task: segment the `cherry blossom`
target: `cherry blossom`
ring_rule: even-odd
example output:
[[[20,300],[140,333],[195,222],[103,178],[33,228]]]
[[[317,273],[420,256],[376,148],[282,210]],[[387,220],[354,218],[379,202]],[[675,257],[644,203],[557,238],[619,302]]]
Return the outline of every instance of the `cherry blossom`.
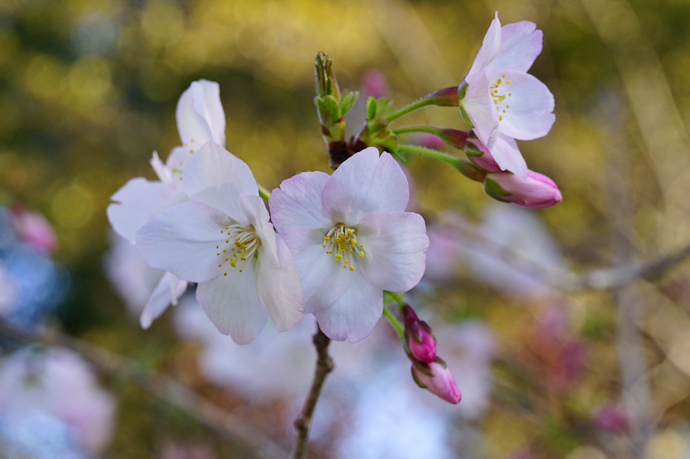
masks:
[[[182,187],[191,199],[165,209],[137,232],[136,246],[150,266],[170,272],[180,279],[198,283],[196,297],[211,320],[222,333],[231,335],[238,344],[247,344],[256,337],[270,317],[278,331],[286,331],[302,318],[303,300],[297,269],[282,236],[276,235],[263,200],[259,197],[257,184],[248,165],[211,140],[201,148],[185,166]]]
[[[460,88],[461,97],[460,104],[461,111],[469,121],[480,141],[488,148],[501,170],[512,172],[522,177],[527,177],[527,166],[514,140],[532,140],[546,135],[555,121],[553,96],[547,87],[535,77],[526,73],[542,49],[542,33],[533,22],[523,21],[501,27],[497,12],[470,70]]]
[[[348,159],[330,176],[321,172],[306,172],[283,181],[279,189],[274,190],[269,201],[274,223],[292,252],[296,262],[305,296],[306,312],[314,313],[323,332],[332,339],[355,342],[365,338],[381,316],[383,307],[382,290],[406,292],[418,283],[424,273],[426,250],[429,244],[424,220],[420,215],[405,211],[409,198],[409,187],[402,169],[388,152],[380,155],[376,148],[367,148]]]

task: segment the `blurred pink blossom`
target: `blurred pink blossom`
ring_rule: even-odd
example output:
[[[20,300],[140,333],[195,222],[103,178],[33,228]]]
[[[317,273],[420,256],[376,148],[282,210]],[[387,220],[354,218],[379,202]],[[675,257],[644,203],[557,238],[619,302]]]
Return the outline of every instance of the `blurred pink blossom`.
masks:
[[[11,221],[20,240],[26,243],[39,252],[43,254],[49,255],[53,253],[57,247],[57,237],[52,227],[46,218],[42,215],[28,210],[19,205],[14,205],[10,207]]]
[[[376,69],[369,69],[362,76],[361,88],[362,96],[365,100],[370,96],[376,98],[380,98],[389,96],[390,92],[389,86],[385,75],[380,71]]]
[[[630,419],[623,409],[623,408],[616,404],[612,403],[605,403],[596,409],[593,418],[594,423],[599,427],[606,430],[619,433],[627,433],[630,428]]]

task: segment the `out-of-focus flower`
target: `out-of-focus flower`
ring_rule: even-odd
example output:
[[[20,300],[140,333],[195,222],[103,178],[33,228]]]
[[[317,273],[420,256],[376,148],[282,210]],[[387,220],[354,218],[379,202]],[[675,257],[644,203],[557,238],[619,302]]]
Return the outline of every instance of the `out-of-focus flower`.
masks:
[[[88,453],[95,454],[102,450],[109,440],[112,429],[114,410],[114,400],[110,395],[97,387],[94,376],[89,366],[80,356],[69,350],[56,347],[34,349],[26,348],[0,358],[0,413],[22,413],[28,411],[42,411],[58,418],[71,426],[77,443]]]
[[[42,214],[29,211],[21,206],[15,205],[9,208],[9,213],[11,221],[20,240],[32,248],[43,254],[48,255],[52,254],[57,247],[57,238],[52,227]]]
[[[330,176],[320,172],[303,173],[282,182],[281,187],[273,191],[269,201],[274,223],[295,257],[305,295],[306,311],[315,315],[324,333],[332,339],[356,342],[368,336],[383,312],[382,290],[405,292],[415,286],[423,275],[428,240],[423,219],[420,215],[404,211],[408,203],[409,193],[408,183],[400,166],[387,152],[380,156],[377,148],[367,148],[348,159]]]
[[[461,394],[453,377],[445,362],[438,358],[429,364],[418,362],[412,366],[412,374],[415,381],[420,387],[425,388],[436,395],[450,403],[456,404],[461,401]]]
[[[433,282],[447,282],[455,276],[457,268],[468,244],[458,233],[447,224],[434,222],[429,225],[427,232],[430,242],[427,252],[425,278]],[[463,219],[458,215],[450,212],[446,212],[439,215],[439,220],[449,222],[457,222],[465,224]]]
[[[366,98],[370,96],[378,99],[389,95],[390,89],[386,78],[384,74],[378,70],[374,69],[371,69],[366,71],[362,77],[361,88],[362,95]]]
[[[76,442],[74,428],[61,419],[42,411],[28,409],[23,411],[7,413],[0,413],[0,450],[3,458],[59,459],[86,459],[92,456],[84,451]]]
[[[197,444],[186,444],[175,442],[168,442],[163,445],[155,456],[156,459],[214,459],[218,457],[211,447],[207,445]]]
[[[432,362],[436,357],[436,342],[431,329],[426,322],[419,320],[415,312],[407,303],[402,309],[404,325],[404,342],[407,350],[412,359],[427,363]]]
[[[529,170],[526,178],[512,173],[488,173],[484,181],[484,189],[487,194],[496,200],[513,203],[518,206],[533,209],[550,207],[562,201],[562,195],[555,182],[545,175]]]
[[[277,330],[285,331],[302,319],[303,298],[296,266],[282,237],[276,234],[252,173],[245,163],[214,142],[207,142],[186,165],[183,177],[183,187],[191,199],[164,210],[137,232],[136,241],[138,250],[151,266],[174,273],[180,279],[199,283],[196,292],[197,299],[210,319],[222,333],[230,334],[237,344],[250,343],[263,328],[269,315]]]
[[[532,22],[526,21],[506,25],[502,27],[496,13],[472,66],[460,88],[460,110],[470,123],[479,140],[486,146],[502,170],[512,172],[524,178],[528,173],[526,164],[514,140],[532,140],[546,135],[555,121],[553,96],[546,86],[536,78],[526,73],[542,49],[542,32]]]
[[[612,403],[606,403],[596,409],[593,417],[593,421],[599,428],[618,433],[625,433],[629,432],[630,426],[630,421],[628,416],[622,408],[616,404]]]
[[[0,260],[0,316],[5,316],[12,312],[12,311],[17,304],[17,292],[7,271],[3,263]]]

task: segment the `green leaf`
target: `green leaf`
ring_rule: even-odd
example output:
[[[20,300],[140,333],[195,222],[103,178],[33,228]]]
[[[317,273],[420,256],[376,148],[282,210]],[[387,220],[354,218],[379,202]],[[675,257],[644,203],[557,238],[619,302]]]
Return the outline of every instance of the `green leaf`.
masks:
[[[349,92],[343,95],[340,102],[340,115],[343,116],[347,113],[356,102],[358,100],[359,94],[356,90],[352,92]]]
[[[376,99],[372,96],[370,96],[367,101],[367,120],[370,121],[376,118],[376,108],[377,104]]]
[[[315,102],[321,123],[326,126],[329,126],[341,118],[339,103],[331,94],[327,96],[319,97],[320,96],[315,97]]]

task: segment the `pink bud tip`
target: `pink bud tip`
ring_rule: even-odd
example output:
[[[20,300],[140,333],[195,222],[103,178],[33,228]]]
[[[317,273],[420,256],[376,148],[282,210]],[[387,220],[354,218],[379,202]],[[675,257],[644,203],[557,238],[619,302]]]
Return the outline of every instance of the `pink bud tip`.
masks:
[[[493,173],[487,174],[484,184],[484,189],[487,194],[495,199],[512,203],[521,207],[530,208],[544,208],[552,206],[562,201],[562,195],[555,182],[546,176],[530,170],[526,178],[510,173]]]
[[[417,364],[412,366],[412,375],[417,384],[433,393],[449,403],[458,404],[461,400],[461,394],[453,377],[449,370],[441,363],[435,361],[428,364]],[[418,369],[417,365],[423,368],[423,370]]]
[[[402,310],[405,327],[405,342],[411,358],[418,361],[426,363],[432,362],[436,357],[436,342],[430,327],[424,321],[420,321],[414,311],[409,305],[405,305]]]

